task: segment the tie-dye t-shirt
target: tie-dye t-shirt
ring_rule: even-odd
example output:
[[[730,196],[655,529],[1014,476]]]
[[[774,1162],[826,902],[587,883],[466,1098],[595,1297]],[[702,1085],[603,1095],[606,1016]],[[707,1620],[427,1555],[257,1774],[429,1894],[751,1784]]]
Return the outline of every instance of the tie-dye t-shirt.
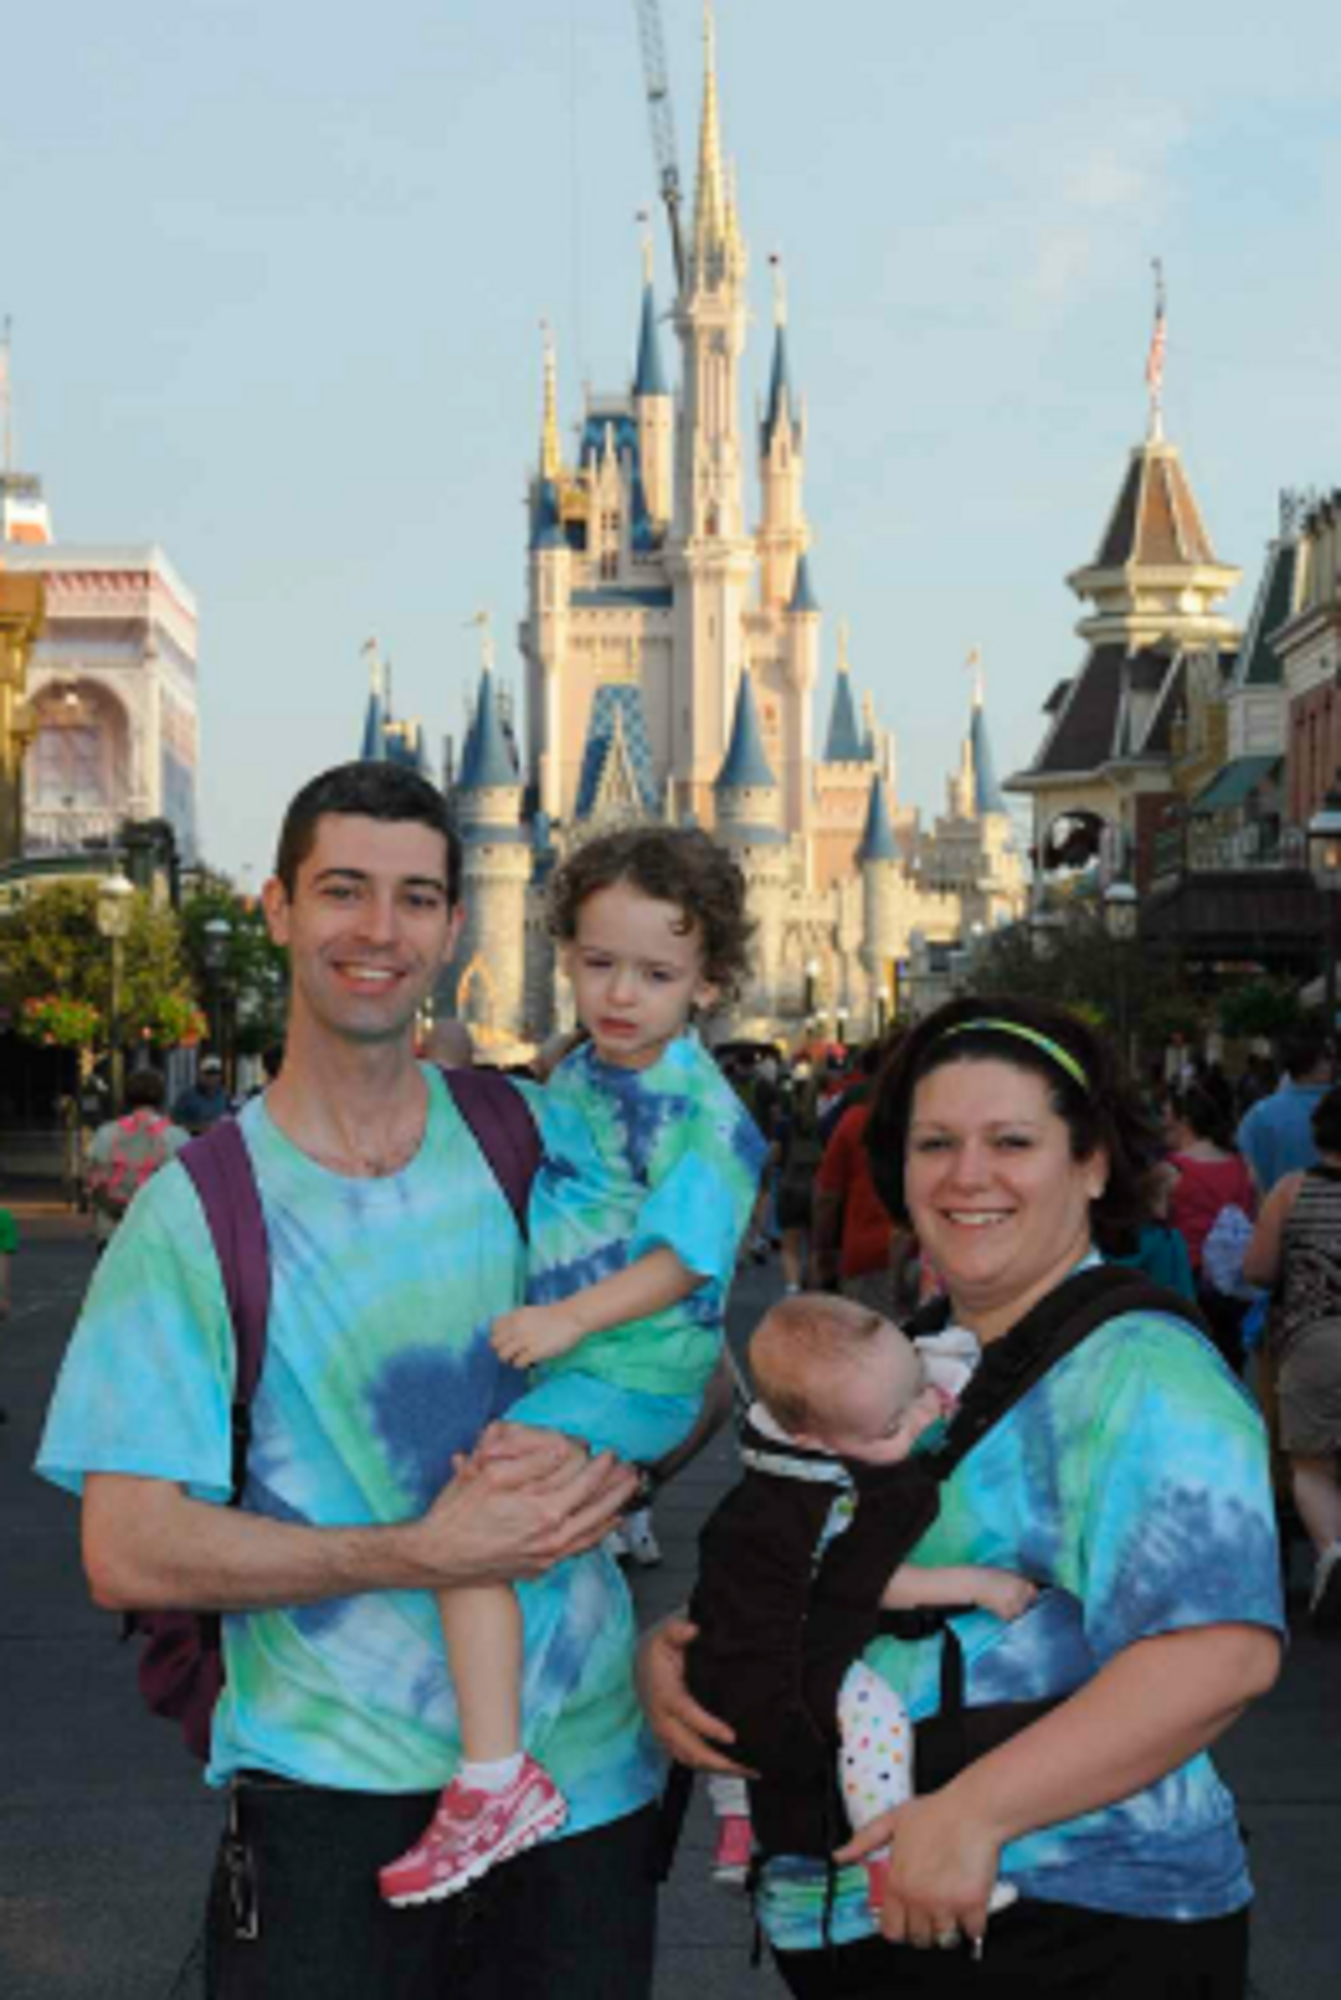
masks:
[[[927,1566],[976,1562],[1023,1573],[1046,1586],[1032,1609],[1009,1625],[979,1611],[954,1620],[967,1660],[966,1699],[971,1706],[1063,1696],[1093,1676],[1124,1647],[1150,1637],[1229,1621],[1283,1628],[1277,1533],[1263,1427],[1245,1392],[1203,1339],[1184,1325],[1150,1314],[1125,1314],[1101,1327],[1043,1378],[961,1463],[943,1489],[942,1512],[911,1558]],[[1233,1801],[1204,1753],[1129,1799],[1020,1838],[1003,1849],[999,1871],[1023,1896],[1143,1917],[1191,1920],[1227,1914],[1248,1902],[1251,1890]],[[785,1858],[768,1865],[760,1914],[769,1939],[781,1950],[815,1950],[822,1942],[825,1883],[818,1864]],[[864,1656],[904,1698],[915,1721],[937,1712],[941,1639],[904,1644],[884,1637]],[[873,1934],[863,1870],[841,1870],[830,1935],[841,1943]]]
[[[641,1072],[607,1064],[585,1043],[558,1067],[539,1101],[545,1157],[532,1194],[529,1301],[539,1304],[567,1298],[659,1248],[667,1248],[704,1281],[685,1299],[657,1314],[584,1339],[576,1349],[536,1370],[540,1378],[575,1368],[631,1390],[670,1395],[700,1394],[719,1356],[725,1294],[754,1201],[765,1152],[763,1140],[744,1106],[692,1031],[671,1042],[656,1063]]]
[[[510,1210],[436,1072],[427,1071],[431,1105],[423,1147],[404,1172],[382,1179],[347,1179],[327,1172],[288,1142],[256,1099],[240,1115],[261,1188],[272,1253],[273,1291],[266,1361],[255,1405],[244,1506],[276,1520],[324,1526],[394,1523],[418,1516],[452,1475],[452,1460],[525,1386],[488,1346],[490,1321],[521,1298],[525,1256]],[[41,1473],[76,1492],[88,1472],[118,1472],[179,1481],[202,1500],[225,1501],[229,1490],[229,1409],[235,1349],[216,1260],[193,1186],[175,1163],[147,1184],[97,1272],[58,1385],[38,1460]],[[211,1779],[253,1766],[321,1785],[393,1793],[442,1785],[457,1763],[457,1720],[432,1596],[402,1590],[226,1618],[227,1684],[214,1720]],[[634,1630],[628,1595],[614,1563],[599,1552],[564,1564],[523,1591],[526,1629],[525,1699],[529,1739],[571,1804],[570,1832],[605,1823],[646,1804],[659,1787],[660,1762],[642,1725],[631,1676]]]

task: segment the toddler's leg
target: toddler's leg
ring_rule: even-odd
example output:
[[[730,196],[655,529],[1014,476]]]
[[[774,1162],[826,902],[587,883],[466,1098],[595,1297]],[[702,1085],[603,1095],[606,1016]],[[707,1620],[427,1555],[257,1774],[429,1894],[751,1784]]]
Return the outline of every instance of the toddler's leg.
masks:
[[[710,1774],[707,1781],[710,1800],[717,1824],[717,1833],[712,1878],[720,1885],[730,1888],[743,1887],[747,1881],[753,1852],[753,1843],[747,1788],[744,1779],[724,1774]]]
[[[564,1823],[568,1807],[548,1776],[521,1748],[520,1693],[523,1658],[523,1630],[520,1606],[510,1585],[468,1587],[439,1594],[438,1603],[460,1720],[463,1756],[457,1775],[442,1793],[432,1821],[417,1845],[378,1873],[383,1899],[397,1906],[440,1900],[459,1891],[493,1867],[528,1848]]]

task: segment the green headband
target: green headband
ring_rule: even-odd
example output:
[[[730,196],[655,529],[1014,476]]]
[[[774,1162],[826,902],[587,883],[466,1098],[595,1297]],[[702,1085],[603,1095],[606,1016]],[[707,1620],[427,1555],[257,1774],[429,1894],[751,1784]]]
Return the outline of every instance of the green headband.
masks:
[[[1080,1062],[1059,1043],[1041,1032],[1023,1024],[997,1017],[980,1017],[957,1023],[944,1030],[941,1039],[976,1031],[994,1032],[1027,1042],[1048,1056],[1086,1095],[1090,1094],[1089,1080]]]

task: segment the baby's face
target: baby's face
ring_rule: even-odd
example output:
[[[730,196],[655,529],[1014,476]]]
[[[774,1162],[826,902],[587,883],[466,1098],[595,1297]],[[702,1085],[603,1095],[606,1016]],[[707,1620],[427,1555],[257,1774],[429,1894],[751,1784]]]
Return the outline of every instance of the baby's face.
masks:
[[[835,1369],[825,1384],[822,1396],[812,1394],[815,1435],[828,1449],[841,1456],[872,1464],[896,1464],[908,1456],[917,1438],[945,1413],[946,1403],[940,1392],[927,1383],[923,1364],[913,1344],[891,1325],[856,1358]]]

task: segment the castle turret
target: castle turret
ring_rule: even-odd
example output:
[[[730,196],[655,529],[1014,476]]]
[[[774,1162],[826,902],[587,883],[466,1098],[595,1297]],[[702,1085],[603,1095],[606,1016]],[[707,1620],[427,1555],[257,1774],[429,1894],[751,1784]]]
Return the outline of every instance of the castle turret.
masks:
[[[385,673],[375,640],[369,640],[363,650],[368,659],[369,689],[359,758],[365,761],[384,761],[387,755],[385,739]]]
[[[730,744],[714,787],[717,838],[730,850],[745,878],[749,908],[757,924],[753,950],[753,977],[749,991],[743,997],[743,1016],[767,1015],[779,976],[788,874],[787,838],[781,824],[782,795],[765,750],[751,673],[742,672]]]
[[[878,1030],[883,1024],[889,997],[893,991],[893,967],[903,943],[903,868],[898,846],[895,840],[884,783],[878,770],[872,776],[865,825],[857,854],[861,877],[863,918],[862,962],[867,973],[872,1001],[872,1025]],[[878,998],[882,992],[887,996],[883,1005]]]
[[[775,258],[775,319],[774,346],[769,392],[759,432],[759,475],[763,510],[758,538],[761,563],[761,602],[766,610],[788,606],[795,589],[797,567],[811,539],[802,501],[804,462],[804,418],[791,383],[788,353],[786,304],[780,261]]]
[[[463,848],[462,896],[466,914],[461,936],[445,981],[447,1008],[481,1032],[484,1042],[517,1039],[524,1031],[526,984],[526,892],[532,869],[531,836],[520,822],[522,785],[493,674],[492,647],[486,628],[484,661],[475,709],[465,743],[453,803]]]
[[[568,651],[572,578],[572,551],[561,519],[564,476],[558,418],[557,365],[553,341],[546,328],[540,457],[538,474],[531,484],[531,529],[528,567],[529,615],[520,636],[527,663],[527,695],[528,765],[537,777],[541,808],[553,818],[562,811],[561,728],[561,690]]]
[[[661,357],[653,283],[650,233],[644,245],[644,279],[637,359],[632,393],[637,424],[639,460],[646,513],[658,541],[669,526],[673,503],[673,404]]]

